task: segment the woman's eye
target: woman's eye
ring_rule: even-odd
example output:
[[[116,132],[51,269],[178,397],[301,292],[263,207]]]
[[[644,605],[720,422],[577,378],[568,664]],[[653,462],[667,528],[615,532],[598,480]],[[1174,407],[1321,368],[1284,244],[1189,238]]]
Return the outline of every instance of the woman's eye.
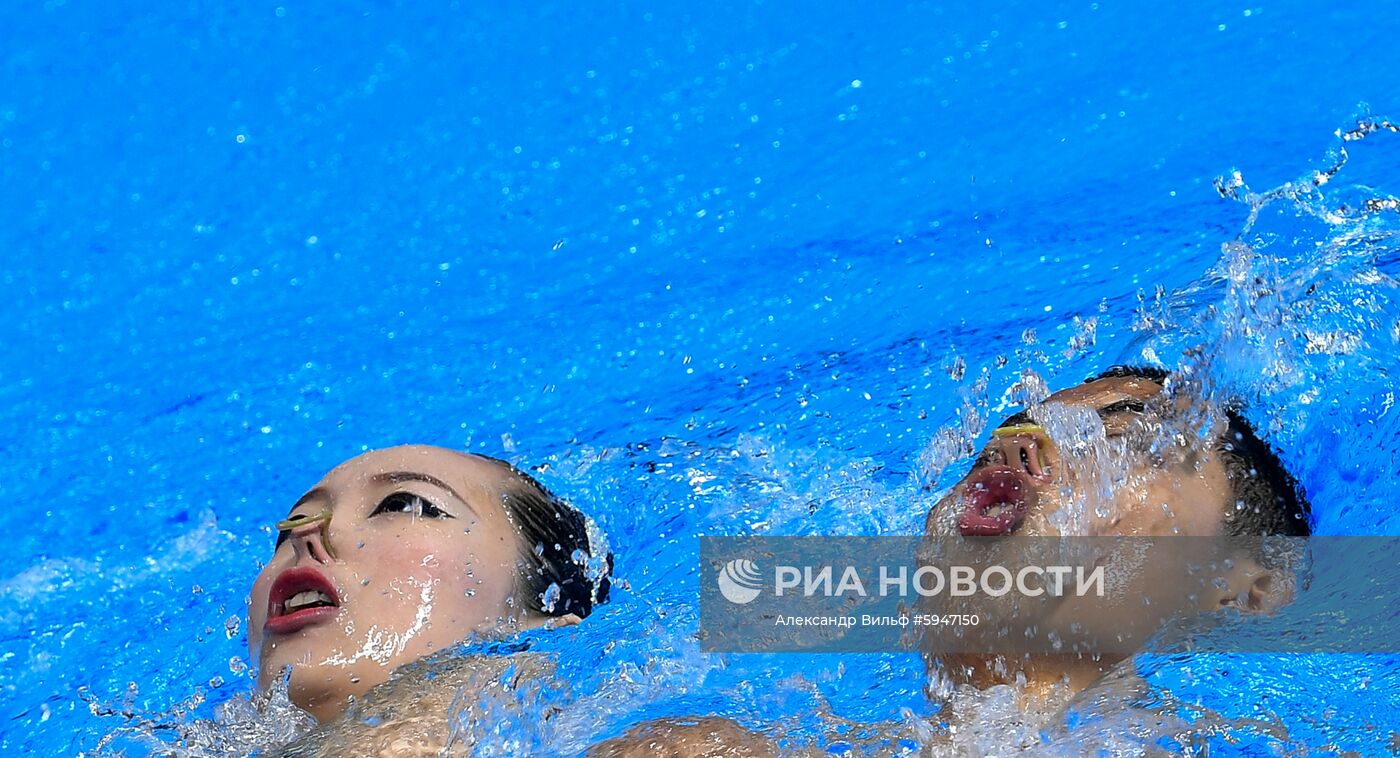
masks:
[[[282,546],[289,538],[291,534],[291,530],[283,530],[279,529],[278,532],[274,547],[274,552]],[[297,516],[303,516],[307,514],[303,513],[294,513],[288,515],[287,519],[291,519]]]
[[[370,513],[371,517],[384,513],[406,513],[416,517],[439,518],[452,518],[452,516],[420,496],[405,492],[398,492],[388,496]]]

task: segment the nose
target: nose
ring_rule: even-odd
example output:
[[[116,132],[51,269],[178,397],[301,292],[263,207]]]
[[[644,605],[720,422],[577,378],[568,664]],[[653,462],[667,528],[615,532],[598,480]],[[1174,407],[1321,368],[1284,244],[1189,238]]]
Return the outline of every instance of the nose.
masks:
[[[329,540],[330,512],[314,515],[299,515],[279,523],[277,528],[288,533],[288,540],[292,544],[296,562],[300,563],[306,560],[324,564],[334,561],[335,555]]]
[[[1048,480],[1051,474],[1047,451],[1048,439],[1039,427],[1028,426],[996,431],[993,444],[998,447],[1007,465],[1025,472],[1038,479]]]

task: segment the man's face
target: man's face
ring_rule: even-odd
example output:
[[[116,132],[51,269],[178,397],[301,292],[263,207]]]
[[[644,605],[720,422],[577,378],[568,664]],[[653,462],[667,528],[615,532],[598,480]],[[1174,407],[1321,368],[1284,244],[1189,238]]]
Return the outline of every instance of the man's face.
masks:
[[[1076,553],[1081,564],[1104,567],[1109,587],[1106,596],[976,596],[957,603],[956,613],[978,613],[986,629],[1001,635],[986,638],[988,650],[950,650],[933,635],[924,651],[956,679],[984,685],[1015,682],[1018,675],[1069,681],[1079,689],[1123,657],[1095,643],[1074,653],[1015,653],[1002,643],[1012,639],[1095,639],[1118,647],[1141,644],[1171,619],[1195,619],[1227,607],[1251,610],[1273,608],[1288,595],[1268,593],[1271,574],[1221,540],[1066,540],[1081,537],[1221,537],[1225,516],[1235,501],[1217,445],[1222,432],[1195,403],[1170,401],[1156,382],[1142,378],[1108,378],[1064,390],[1000,425],[969,473],[929,513],[920,559],[931,564],[963,557],[970,565],[1015,564],[1049,545]],[[936,612],[953,602],[941,597],[930,601]],[[1145,554],[1139,549],[1150,541],[1155,548]]]
[[[1143,378],[1108,378],[1059,391],[1031,411],[1011,417],[998,428],[969,473],[930,512],[925,526],[928,536],[1215,536],[1221,533],[1226,504],[1233,502],[1225,471],[1208,434],[1202,437],[1192,429],[1174,433],[1160,406],[1161,385]]]

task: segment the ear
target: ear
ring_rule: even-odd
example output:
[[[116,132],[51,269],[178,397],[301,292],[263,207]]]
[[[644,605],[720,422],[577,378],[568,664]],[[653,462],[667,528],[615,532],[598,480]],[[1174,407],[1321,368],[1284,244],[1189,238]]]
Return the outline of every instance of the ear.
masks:
[[[531,630],[543,627],[550,630],[573,626],[581,622],[581,617],[571,613],[558,616],[533,615],[525,617],[520,623],[518,628],[523,631]]]
[[[562,628],[577,625],[583,620],[575,614],[570,613],[557,617],[553,617],[546,622],[546,626],[551,629]]]
[[[1217,581],[1215,596],[1216,606],[1220,608],[1233,608],[1243,613],[1272,614],[1292,602],[1295,592],[1295,582],[1292,572],[1281,569],[1271,569],[1261,566],[1253,557],[1237,557],[1233,566]]]

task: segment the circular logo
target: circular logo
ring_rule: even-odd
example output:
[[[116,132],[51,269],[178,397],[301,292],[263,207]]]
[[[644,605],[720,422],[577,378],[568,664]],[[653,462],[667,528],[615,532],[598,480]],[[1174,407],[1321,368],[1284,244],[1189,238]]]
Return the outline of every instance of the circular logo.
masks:
[[[757,565],[746,559],[735,559],[727,563],[718,573],[718,584],[721,594],[732,603],[747,604],[757,598],[761,591],[761,578]]]

